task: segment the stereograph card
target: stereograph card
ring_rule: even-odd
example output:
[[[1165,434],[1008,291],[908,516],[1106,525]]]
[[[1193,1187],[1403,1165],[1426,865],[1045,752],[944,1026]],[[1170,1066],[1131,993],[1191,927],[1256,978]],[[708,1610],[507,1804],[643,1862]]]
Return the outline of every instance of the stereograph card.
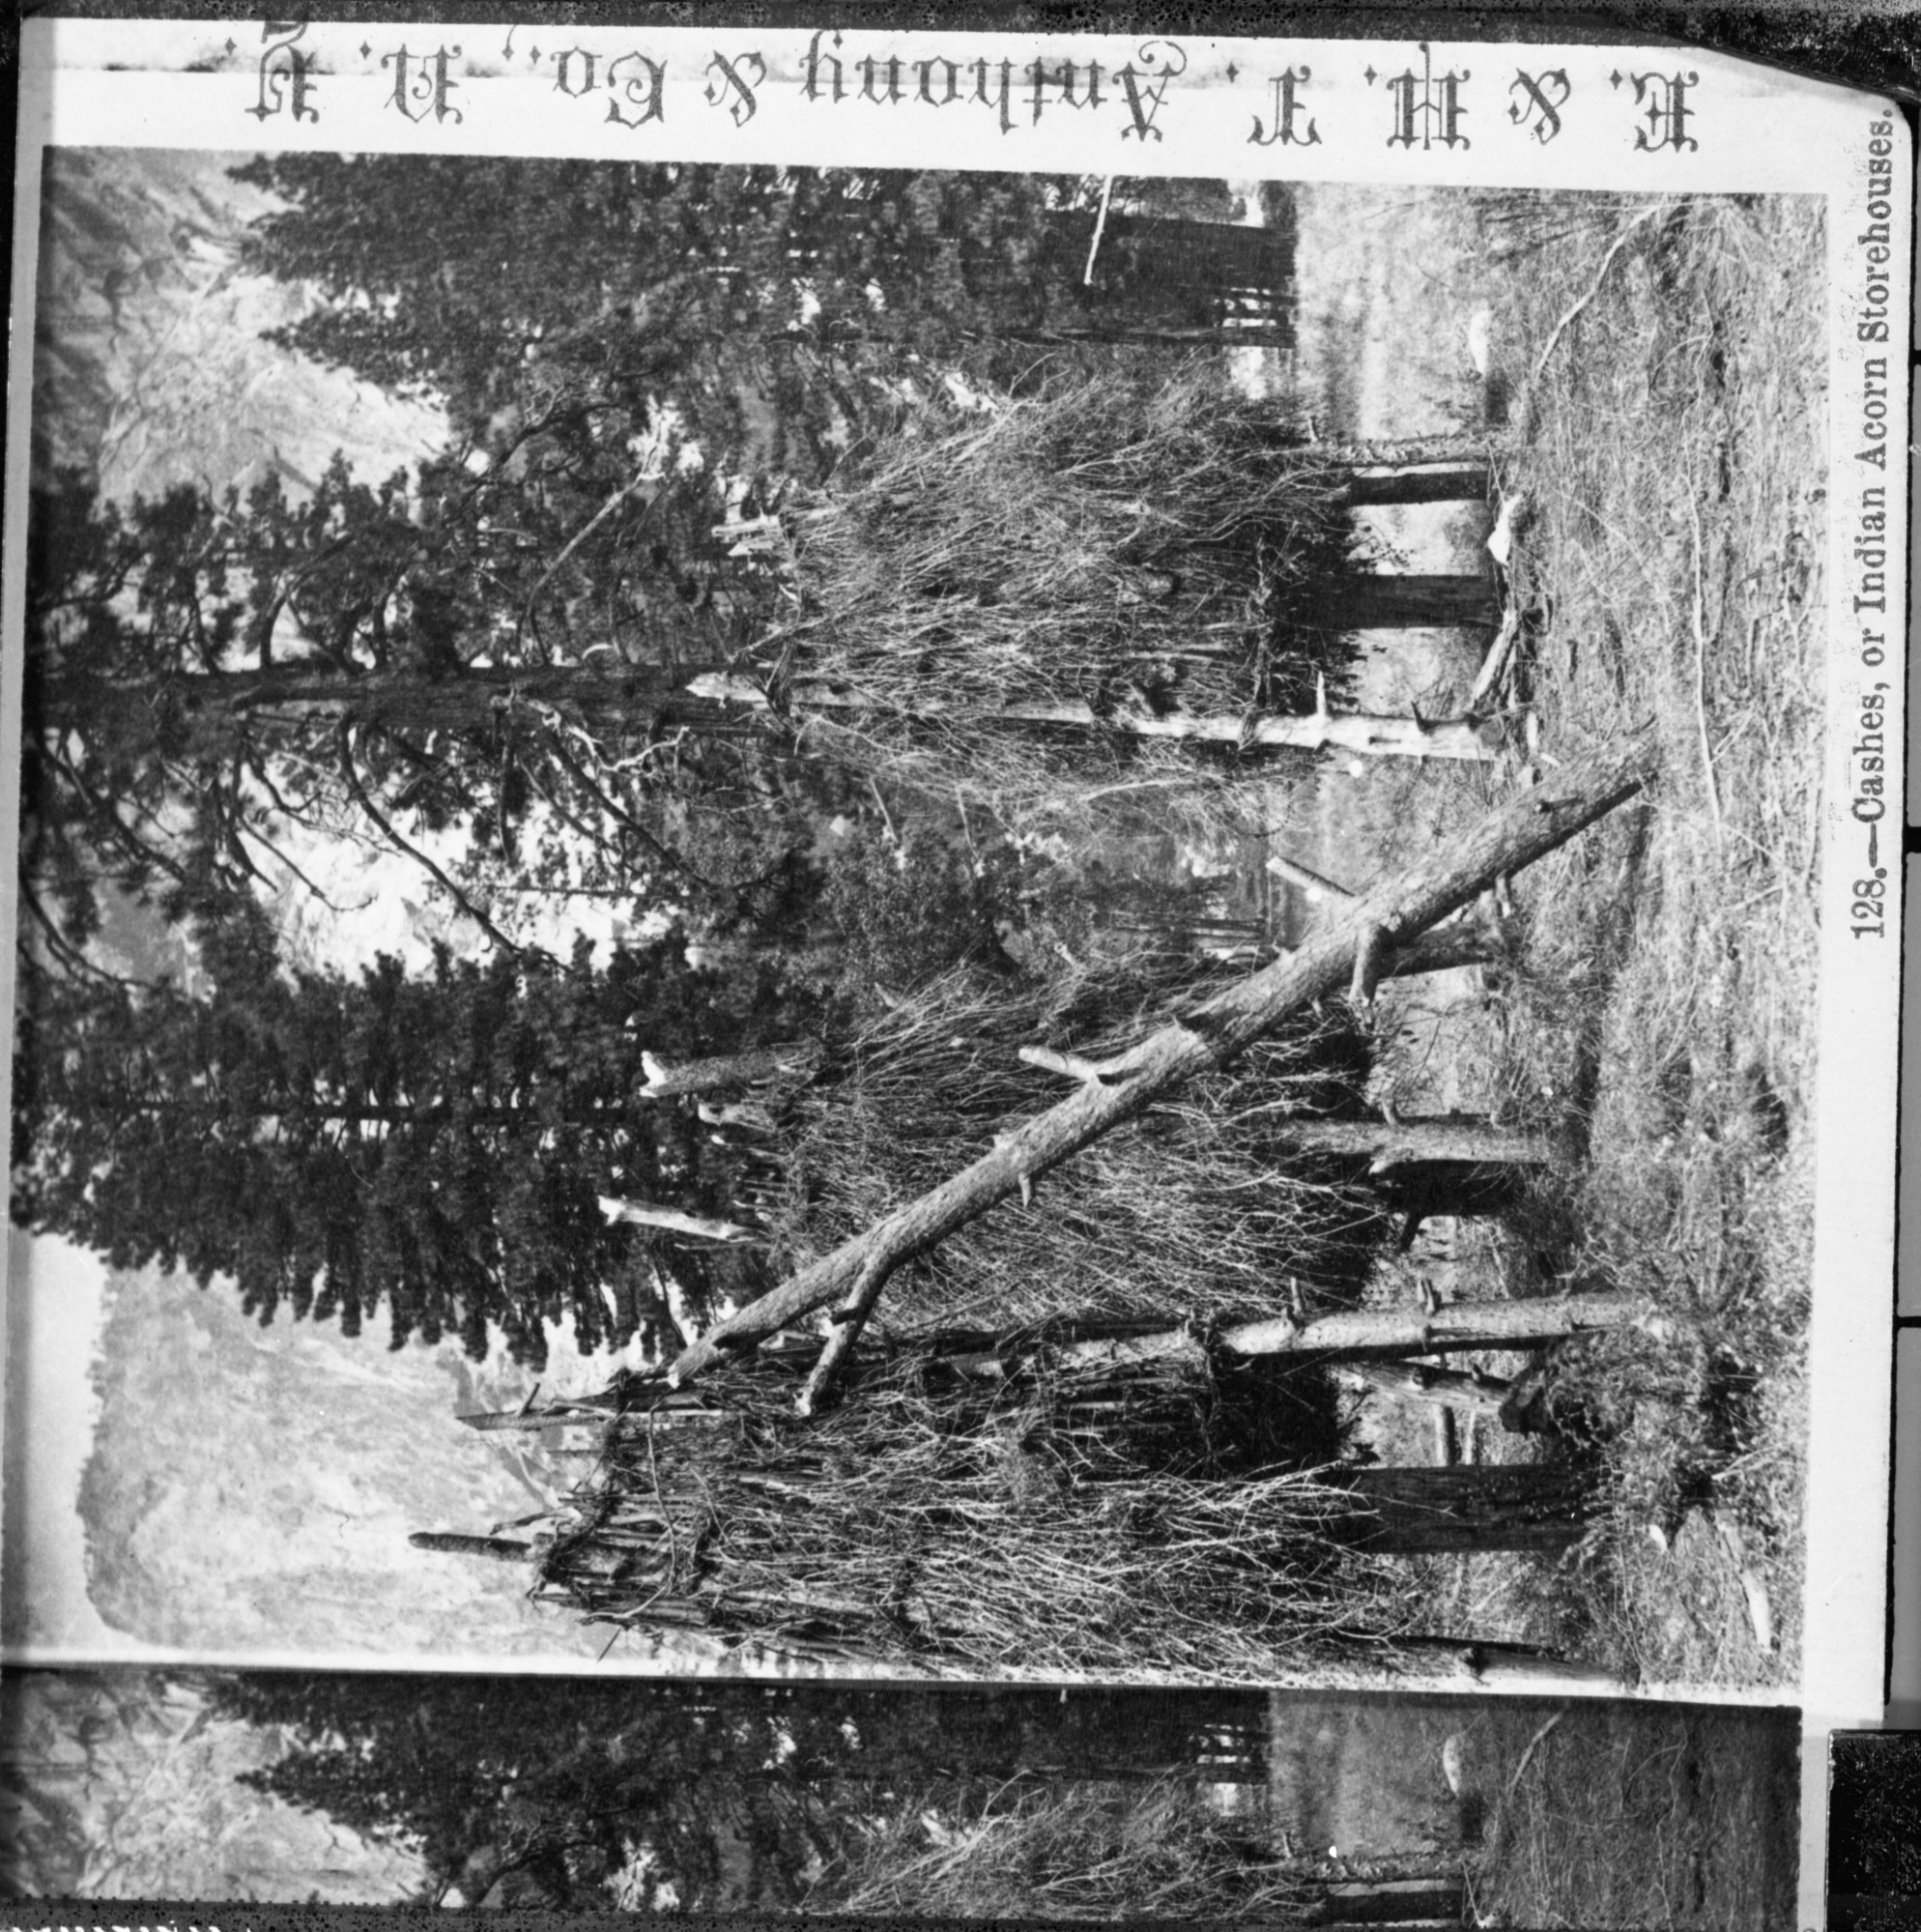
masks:
[[[23,35],[4,590],[7,805],[18,822],[0,1688],[0,1892],[61,1899],[1410,1923],[1820,1925],[1829,1733],[1882,1720],[1902,848],[1912,148],[1895,103],[1697,48],[1577,43],[908,29],[823,17],[817,27],[43,19]]]

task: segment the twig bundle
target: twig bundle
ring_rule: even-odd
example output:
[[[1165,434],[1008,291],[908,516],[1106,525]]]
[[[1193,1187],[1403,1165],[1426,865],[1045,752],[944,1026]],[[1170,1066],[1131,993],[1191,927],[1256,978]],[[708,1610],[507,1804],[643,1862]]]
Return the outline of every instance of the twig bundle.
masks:
[[[1339,1082],[1364,1083],[1365,1059],[1341,1069],[1357,1043],[1337,1020],[1308,1020],[1252,1050],[1230,1071],[1199,1083],[1187,1097],[1107,1136],[1043,1181],[1029,1203],[1010,1201],[960,1230],[895,1279],[880,1306],[880,1325],[896,1334],[960,1326],[1004,1329],[1065,1316],[1162,1325],[1261,1318],[1287,1309],[1294,1294],[1337,1300],[1359,1280],[1382,1228],[1379,1206],[1357,1186],[1304,1177],[1298,1157],[1283,1168],[1262,1136],[1263,1120],[1324,1106]],[[1192,963],[1148,959],[1118,972],[1070,971],[1046,988],[1012,987],[979,973],[952,972],[873,1018],[853,1043],[839,1080],[793,1097],[783,1162],[786,1184],[770,1228],[775,1262],[784,1273],[798,1270],[978,1157],[1001,1134],[1060,1098],[1060,1080],[1017,1058],[1020,1045],[1066,1046],[1097,1059],[1134,1038],[1197,980]]]
[[[1201,1426],[1204,1394],[1178,1370],[1150,1379],[1069,1379],[1033,1363],[1013,1378],[980,1377],[925,1356],[867,1361],[841,1407],[804,1423],[791,1406],[797,1376],[772,1361],[703,1379],[698,1415],[653,1381],[629,1385],[595,1476],[570,1498],[565,1524],[540,1554],[542,1589],[595,1618],[644,1627],[690,1627],[808,1652],[1137,1678],[1173,1673],[1255,1684],[1362,1634],[1389,1639],[1396,1629],[1384,1569],[1338,1540],[1350,1498],[1310,1473],[1271,1472],[1237,1481],[1209,1478]],[[1138,1455],[1142,1423],[1181,1432],[1184,1410],[1193,1454],[1188,1470]]]
[[[1269,1923],[1312,1922],[1326,1891],[1286,1862],[1259,1857],[1231,1824],[1210,1808],[1192,1782],[1169,1778],[1121,1793],[1087,1782],[1014,1788],[967,1822],[942,1830],[930,1809],[900,1807],[871,1830],[849,1858],[826,1871],[807,1901],[812,1910],[901,1918],[1116,1919],[1262,1920]]]
[[[783,635],[785,674],[832,683],[874,700],[865,731],[900,736],[886,717],[945,707],[932,735],[975,746],[1033,728],[996,727],[993,714],[1008,703],[1083,702],[1100,717],[1136,709],[1236,715],[1276,702],[1275,624],[1290,591],[1346,550],[1336,474],[1298,446],[1284,418],[1232,393],[1217,364],[1196,360],[1156,385],[1112,374],[1066,385],[932,434],[899,437],[869,463],[856,465],[796,522],[795,570],[802,613]],[[1292,665],[1291,696],[1311,694],[1315,669],[1338,678],[1339,663]]]

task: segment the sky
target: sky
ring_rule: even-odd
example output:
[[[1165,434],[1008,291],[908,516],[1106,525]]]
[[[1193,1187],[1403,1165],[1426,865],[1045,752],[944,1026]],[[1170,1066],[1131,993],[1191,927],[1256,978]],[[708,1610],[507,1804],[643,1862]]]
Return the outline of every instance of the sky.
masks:
[[[161,1654],[110,1629],[91,1606],[85,1588],[83,1532],[75,1498],[100,1407],[87,1373],[103,1319],[104,1268],[97,1257],[59,1239],[32,1236],[10,1226],[7,1245],[4,1446],[0,1450],[4,1485],[0,1509],[0,1646],[10,1653],[28,1645],[82,1655],[137,1657]]]

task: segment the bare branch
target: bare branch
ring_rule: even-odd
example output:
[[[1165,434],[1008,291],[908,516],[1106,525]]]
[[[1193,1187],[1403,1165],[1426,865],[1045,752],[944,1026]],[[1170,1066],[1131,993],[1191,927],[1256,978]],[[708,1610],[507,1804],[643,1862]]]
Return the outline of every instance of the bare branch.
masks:
[[[676,1386],[703,1370],[727,1348],[747,1346],[816,1309],[844,1302],[876,1254],[887,1272],[921,1254],[1114,1128],[1139,1114],[1195,1077],[1228,1062],[1305,1004],[1333,993],[1349,972],[1370,926],[1390,946],[1426,929],[1472,899],[1496,876],[1521,868],[1552,851],[1645,787],[1655,767],[1655,744],[1645,730],[1618,746],[1569,764],[1542,786],[1503,806],[1413,867],[1381,881],[1330,928],[1285,958],[1221,990],[1142,1042],[1128,1079],[1110,1085],[1088,1084],[1005,1138],[989,1154],[804,1269],[722,1323],[670,1366],[669,1381]]]
[[[457,906],[497,944],[517,957],[530,952],[540,957],[549,957],[541,949],[521,947],[503,934],[439,865],[401,835],[371,798],[359,777],[354,760],[352,724],[343,718],[336,733],[340,770],[355,800],[393,848],[413,857],[453,898]]]

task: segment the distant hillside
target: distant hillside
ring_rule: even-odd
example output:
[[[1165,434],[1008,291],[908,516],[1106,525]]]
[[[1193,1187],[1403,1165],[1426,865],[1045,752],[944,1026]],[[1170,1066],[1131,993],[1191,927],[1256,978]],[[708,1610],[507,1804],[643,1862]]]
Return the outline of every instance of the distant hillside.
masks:
[[[337,447],[362,475],[381,477],[420,455],[444,431],[437,412],[395,400],[337,371],[330,371],[260,340],[261,331],[297,319],[308,305],[303,292],[236,272],[234,247],[244,221],[271,205],[266,197],[228,179],[226,169],[244,157],[136,150],[59,150],[45,157],[38,287],[33,449],[37,475],[59,463],[95,473],[105,495],[156,494],[181,481],[243,487],[275,468],[298,495],[308,488]]]
[[[85,1531],[88,1597],[109,1626],[152,1644],[244,1658],[272,1653],[290,1662],[348,1652],[403,1665],[444,1658],[597,1658],[613,1633],[529,1600],[522,1569],[415,1550],[406,1539],[416,1528],[477,1532],[537,1512],[592,1467],[586,1457],[550,1456],[535,1435],[473,1433],[454,1421],[463,1411],[519,1406],[534,1379],[498,1348],[485,1364],[469,1363],[455,1341],[388,1350],[381,1324],[349,1341],[332,1325],[281,1321],[264,1329],[244,1313],[229,1282],[199,1289],[187,1278],[148,1271],[109,1275],[104,1321],[90,1370],[101,1411],[75,1502]],[[813,1675],[778,1659],[739,1658],[692,1639],[671,1655],[652,1638],[621,1638],[610,1664],[691,1674]],[[551,1333],[547,1394],[600,1387],[615,1358],[581,1359],[564,1334]]]
[[[278,1731],[214,1716],[193,1678],[144,1671],[15,1672],[0,1683],[0,1896],[137,1897],[369,1904],[402,1903],[424,1884],[423,1860],[412,1850],[368,1840],[325,1815],[303,1810],[238,1782],[242,1773],[271,1766],[285,1750]]]
[[[362,1651],[402,1659],[443,1654],[592,1656],[607,1639],[526,1600],[520,1571],[419,1553],[406,1535],[418,1527],[477,1530],[540,1508],[539,1469],[517,1440],[478,1437],[452,1420],[458,1409],[517,1403],[531,1379],[510,1364],[475,1369],[451,1344],[388,1352],[376,1333],[350,1341],[333,1327],[282,1322],[262,1330],[224,1282],[201,1291],[186,1279],[149,1272],[110,1277],[108,1314],[92,1370],[102,1411],[77,1499],[87,1540],[89,1595],[107,1623],[155,1644],[244,1653]]]

